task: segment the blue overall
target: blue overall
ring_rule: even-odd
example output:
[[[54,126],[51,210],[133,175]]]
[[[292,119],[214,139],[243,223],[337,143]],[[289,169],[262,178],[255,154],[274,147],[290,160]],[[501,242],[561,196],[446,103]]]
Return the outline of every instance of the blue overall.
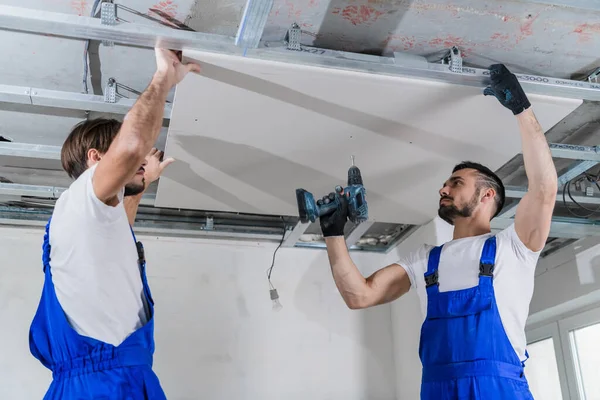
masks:
[[[421,391],[421,399],[426,400],[475,399],[496,400],[532,400],[533,398],[524,374],[524,362],[520,361],[505,332],[498,310],[493,287],[493,273],[496,255],[496,239],[493,235],[485,241],[480,261],[479,282],[477,286],[462,290],[443,292],[439,292],[438,269],[442,246],[434,247],[429,254],[427,271],[425,277],[428,302],[427,307],[427,315],[422,327],[419,352],[423,368]]]
[[[152,370],[154,347],[154,323],[153,319],[154,305],[146,279],[144,250],[141,242],[137,242],[134,234],[133,239],[138,251],[140,271],[149,312],[147,323],[135,331],[117,346],[78,334],[70,325],[56,295],[50,267],[49,221],[46,227],[43,246],[43,267],[45,275],[43,290],[38,308],[32,322],[29,335],[30,351],[42,364],[52,371],[53,380],[43,400],[140,400],[144,399],[161,400],[166,399],[158,378]]]

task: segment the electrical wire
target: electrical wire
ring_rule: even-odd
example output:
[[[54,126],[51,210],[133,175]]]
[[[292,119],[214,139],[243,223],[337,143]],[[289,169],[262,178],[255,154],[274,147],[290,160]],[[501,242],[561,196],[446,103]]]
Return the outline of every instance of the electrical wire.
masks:
[[[584,206],[575,200],[571,192],[571,186],[574,178],[566,183],[563,187],[562,192],[563,204],[569,213],[574,216],[580,218],[587,218],[595,214],[600,212],[600,206],[594,209],[589,208]],[[579,208],[588,212],[587,214],[583,215],[574,212],[574,211],[568,204],[566,200],[566,195],[568,195],[571,202]],[[600,186],[598,182],[600,178],[600,176],[595,176],[585,173],[585,179],[595,184],[598,189],[600,189]]]
[[[275,289],[271,281],[271,276],[273,268],[274,268],[276,255],[278,250],[279,250],[283,243],[285,238],[286,229],[286,225],[285,221],[283,217],[281,217],[281,218],[283,225],[283,231],[281,239],[278,246],[277,247],[274,252],[272,258],[272,263],[270,267],[267,271],[267,277],[270,287],[270,289]]]

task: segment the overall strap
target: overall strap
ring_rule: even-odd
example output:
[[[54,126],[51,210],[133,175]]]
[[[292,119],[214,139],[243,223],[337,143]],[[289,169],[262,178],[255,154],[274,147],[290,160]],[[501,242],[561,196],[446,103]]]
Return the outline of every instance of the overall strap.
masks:
[[[430,252],[428,259],[428,268],[424,276],[425,278],[426,288],[428,291],[430,287],[439,287],[438,276],[438,270],[441,252],[443,245],[434,247]]]
[[[492,236],[485,241],[482,252],[480,260],[480,270],[479,277],[493,277],[493,273],[495,264],[496,252],[496,237]]]
[[[138,257],[138,263],[141,269],[141,271],[145,276],[145,272],[144,269],[146,260],[145,259],[145,254],[144,250],[143,245],[140,241],[137,241],[134,231],[131,225],[130,224],[130,228],[133,238],[134,242],[136,246]]]
[[[49,230],[50,224],[52,217],[50,217],[45,227],[45,232],[43,240],[42,250],[42,254],[43,272],[45,272],[50,269],[50,253],[51,247],[49,241]]]

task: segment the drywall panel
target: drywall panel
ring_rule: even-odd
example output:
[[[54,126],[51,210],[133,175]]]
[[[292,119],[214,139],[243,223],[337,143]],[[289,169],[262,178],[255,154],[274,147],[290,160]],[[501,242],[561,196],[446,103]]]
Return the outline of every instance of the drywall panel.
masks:
[[[318,196],[328,194],[336,185],[345,183],[351,155],[355,156],[364,178],[372,221],[423,224],[435,216],[439,198],[437,192],[455,164],[466,159],[482,162],[495,170],[520,151],[520,139],[515,117],[492,97],[483,97],[481,89],[433,82],[257,60],[198,52],[189,52],[185,55],[202,63],[202,73],[187,76],[177,89],[165,152],[179,161],[168,168],[160,182],[156,204],[162,207],[171,207],[255,213],[297,215],[295,188],[303,187]],[[549,129],[579,105],[580,101],[531,95],[535,111],[544,129]]]
[[[336,399],[359,400],[395,400],[395,382],[390,305],[360,311],[348,310],[334,283],[325,253],[282,248],[278,251],[272,275],[273,284],[277,287],[283,309],[273,312],[265,271],[271,264],[276,244],[150,237],[139,235],[145,246],[148,262],[148,278],[156,304],[155,338],[156,346],[154,365],[169,400],[242,400],[321,400]],[[50,382],[51,374],[29,353],[28,330],[39,300],[43,281],[41,258],[42,229],[0,228],[0,322],[0,399],[20,400],[41,399]],[[352,257],[365,275],[382,266],[385,256],[376,254],[357,254]]]

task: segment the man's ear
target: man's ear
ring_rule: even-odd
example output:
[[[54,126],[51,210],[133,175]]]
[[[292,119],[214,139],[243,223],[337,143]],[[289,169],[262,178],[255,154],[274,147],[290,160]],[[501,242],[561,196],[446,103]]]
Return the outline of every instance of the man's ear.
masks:
[[[90,166],[95,164],[101,160],[102,156],[97,150],[92,148],[87,151],[87,161]]]
[[[482,201],[494,201],[496,194],[495,190],[491,188],[487,188],[489,189],[486,189],[482,198]]]

